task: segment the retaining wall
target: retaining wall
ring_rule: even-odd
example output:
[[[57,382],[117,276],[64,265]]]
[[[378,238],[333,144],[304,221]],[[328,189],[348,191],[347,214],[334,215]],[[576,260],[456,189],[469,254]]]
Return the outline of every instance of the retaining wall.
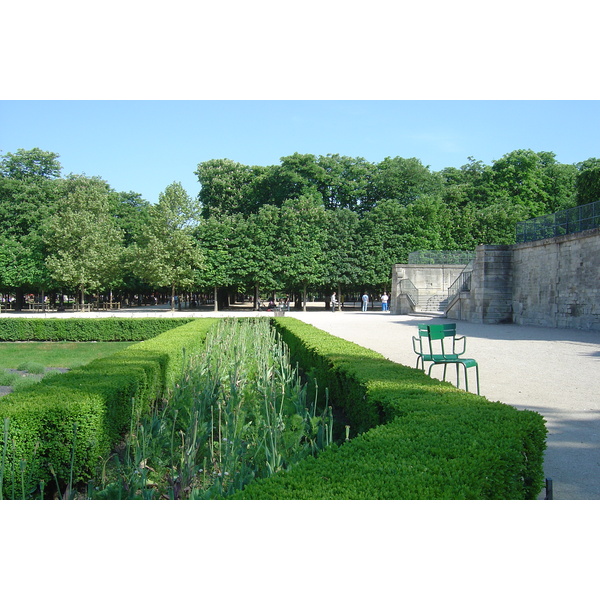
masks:
[[[600,229],[593,230],[509,246],[478,246],[474,263],[470,292],[464,292],[455,297],[449,305],[446,316],[453,319],[484,323],[501,323],[512,322],[523,325],[600,330]]]

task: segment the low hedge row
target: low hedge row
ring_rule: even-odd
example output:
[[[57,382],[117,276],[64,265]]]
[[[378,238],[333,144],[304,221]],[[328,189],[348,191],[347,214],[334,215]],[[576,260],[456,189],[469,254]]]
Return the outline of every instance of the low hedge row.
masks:
[[[191,318],[121,318],[117,317],[105,318],[41,318],[0,318],[0,341],[139,341],[149,339],[169,330],[191,321]]]
[[[546,431],[543,416],[531,411],[524,411],[471,394],[427,376],[422,371],[391,362],[377,353],[335,337],[295,319],[274,319],[275,325],[290,348],[291,355],[307,373],[329,388],[331,402],[343,410],[356,437],[341,445],[328,448],[321,454],[267,480],[256,480],[232,499],[535,499],[543,487],[543,455],[545,448]]]
[[[50,469],[51,465],[62,488],[73,473],[74,482],[87,481],[93,474],[101,458],[106,459],[121,435],[129,428],[134,412],[147,412],[167,386],[171,386],[182,371],[185,351],[193,352],[202,347],[208,330],[215,322],[214,318],[193,320],[152,338],[59,376],[46,379],[22,392],[14,392],[0,399],[0,427],[8,421],[9,440],[6,449],[3,476],[4,497],[31,497],[43,481],[46,485],[55,480]],[[112,328],[113,319],[94,319],[99,326],[103,321]],[[0,432],[0,458],[4,452],[3,436]],[[71,471],[71,459],[74,448],[74,463]]]

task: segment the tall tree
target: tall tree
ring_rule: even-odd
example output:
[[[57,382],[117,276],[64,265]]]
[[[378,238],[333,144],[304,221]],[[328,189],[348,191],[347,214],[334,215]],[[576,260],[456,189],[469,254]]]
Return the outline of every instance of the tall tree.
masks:
[[[124,242],[127,247],[135,240],[141,231],[142,227],[147,223],[150,203],[142,198],[141,194],[131,191],[127,192],[114,192],[110,194],[112,210],[117,223],[124,233]]]
[[[281,210],[280,237],[278,244],[279,269],[281,278],[291,288],[302,292],[302,309],[306,310],[307,291],[309,287],[319,286],[323,283],[326,273],[326,265],[323,259],[323,249],[326,244],[327,237],[326,222],[326,214],[318,195],[304,195],[299,198],[286,201]]]
[[[52,179],[60,177],[61,167],[58,154],[51,152],[44,151],[36,147],[30,150],[19,149],[16,153],[7,153],[0,158],[0,175],[13,179],[21,180],[28,179]]]
[[[318,165],[323,169],[316,183],[316,189],[321,194],[326,209],[346,208],[361,214],[373,206],[373,198],[369,195],[372,191],[372,182],[376,167],[362,158],[352,158],[335,154],[318,157]]]
[[[377,169],[373,178],[373,190],[370,194],[376,202],[384,200],[396,200],[405,206],[425,195],[440,194],[444,183],[440,175],[432,172],[416,158],[405,158],[397,157],[393,158],[387,157],[377,165]]]
[[[494,161],[492,168],[493,172],[493,191],[496,201],[506,201],[526,208],[530,217],[542,215],[548,212],[550,196],[546,188],[547,180],[545,176],[545,168],[555,162],[552,153],[537,153],[531,150],[515,150]]]
[[[68,179],[65,186],[66,194],[54,204],[54,211],[45,221],[43,227],[47,252],[46,265],[54,280],[60,283],[79,288],[82,303],[84,303],[86,290],[94,289],[98,290],[113,286],[119,276],[122,254],[122,231],[118,228],[112,213],[107,184],[101,180],[79,176],[75,176]]]
[[[336,210],[327,212],[327,239],[323,256],[327,269],[326,280],[336,285],[339,299],[342,295],[342,286],[350,286],[361,282],[359,247],[359,227],[360,223],[358,214],[347,208],[341,208]]]
[[[244,280],[246,254],[245,250],[247,243],[240,226],[243,221],[243,216],[238,214],[225,214],[221,215],[213,215],[201,221],[195,232],[203,257],[203,267],[196,275],[196,282],[200,287],[214,290],[214,311],[224,306],[224,298],[219,302],[219,288],[226,288],[240,283]]]
[[[256,175],[254,168],[227,159],[214,159],[199,164],[196,172],[201,188],[198,198],[202,206],[202,216],[206,218],[214,213],[242,213],[246,214],[253,211],[255,207],[251,205],[251,194],[250,187]]]
[[[582,205],[598,201],[600,200],[600,159],[596,158],[590,158],[577,165],[578,171],[576,178],[576,197],[577,205]]]
[[[136,242],[127,250],[135,272],[151,285],[170,288],[172,308],[175,308],[175,290],[188,288],[194,283],[196,271],[202,267],[203,262],[201,250],[193,233],[198,224],[199,211],[179,181],[168,186],[159,196],[158,203],[149,207],[147,223],[143,225]]]
[[[283,287],[282,275],[279,270],[280,254],[284,249],[280,247],[281,231],[281,208],[271,205],[264,205],[257,212],[240,223],[244,233],[246,258],[245,265],[245,282],[253,288],[255,309],[262,289],[272,292]]]

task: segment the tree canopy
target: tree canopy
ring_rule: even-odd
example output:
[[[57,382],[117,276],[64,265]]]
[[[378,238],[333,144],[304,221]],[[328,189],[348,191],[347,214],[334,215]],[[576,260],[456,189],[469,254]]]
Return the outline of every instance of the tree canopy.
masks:
[[[360,157],[295,153],[281,158],[278,164],[263,166],[245,165],[223,157],[199,163],[195,172],[201,192],[193,199],[179,182],[171,183],[153,203],[134,191],[115,191],[105,180],[81,175],[62,176],[58,154],[35,148],[0,155],[0,293],[65,289],[81,293],[113,289],[122,294],[163,291],[171,296],[188,290],[217,296],[222,307],[233,292],[266,297],[278,293],[295,296],[303,307],[308,294],[380,293],[389,286],[392,264],[407,262],[409,253],[418,250],[473,250],[479,244],[513,244],[517,222],[600,199],[600,159],[592,158],[575,165],[558,163],[554,152],[517,149],[487,165],[471,156],[461,168],[449,167],[436,172],[416,158],[387,157],[375,164]]]

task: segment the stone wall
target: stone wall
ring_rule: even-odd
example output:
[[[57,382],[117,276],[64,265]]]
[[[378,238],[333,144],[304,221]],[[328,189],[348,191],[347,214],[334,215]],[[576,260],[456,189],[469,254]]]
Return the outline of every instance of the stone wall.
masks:
[[[532,242],[518,244],[513,247],[513,322],[525,325],[600,330],[600,228],[588,231]]]
[[[512,246],[502,245],[481,245],[476,250],[476,256],[473,263],[473,270],[471,278],[471,289],[470,293],[463,292],[448,305],[446,316],[459,320],[465,320],[476,323],[507,323],[512,322],[512,267],[513,255]]]
[[[511,322],[524,325],[600,330],[600,228],[583,232],[509,246],[478,246],[473,268],[470,293],[461,293],[450,303],[446,314],[449,318],[484,323],[496,323]]]

